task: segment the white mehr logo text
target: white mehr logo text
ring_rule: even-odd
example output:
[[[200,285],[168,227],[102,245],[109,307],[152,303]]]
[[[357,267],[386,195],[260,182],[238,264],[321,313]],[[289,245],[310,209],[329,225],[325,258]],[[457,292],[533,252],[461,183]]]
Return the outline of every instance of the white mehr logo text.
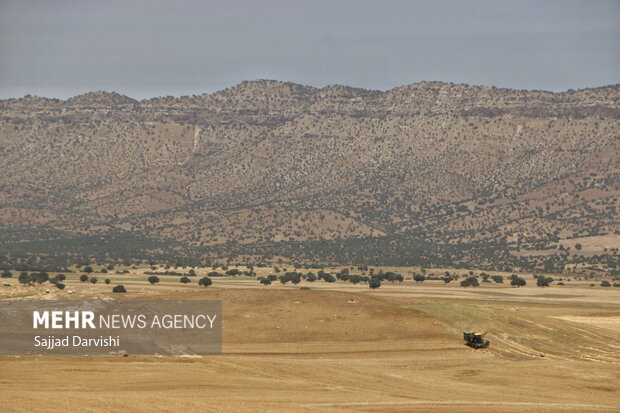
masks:
[[[33,311],[33,328],[35,329],[41,326],[46,329],[81,328],[88,328],[95,329],[94,321],[95,317],[94,312],[90,311]]]

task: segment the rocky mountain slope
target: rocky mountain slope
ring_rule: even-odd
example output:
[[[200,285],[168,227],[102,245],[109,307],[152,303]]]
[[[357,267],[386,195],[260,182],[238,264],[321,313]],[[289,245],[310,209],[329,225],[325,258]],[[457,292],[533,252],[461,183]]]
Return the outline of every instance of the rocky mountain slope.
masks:
[[[243,255],[262,257],[285,256],[304,261],[356,261],[497,267],[538,267],[559,271],[575,265],[599,269],[617,266],[620,189],[620,85],[560,93],[511,90],[440,83],[419,83],[382,92],[334,86],[321,89],[273,81],[252,81],[212,94],[137,101],[115,93],[95,92],[64,100],[31,97],[0,101],[0,221],[3,253],[146,255],[154,253],[205,257]]]

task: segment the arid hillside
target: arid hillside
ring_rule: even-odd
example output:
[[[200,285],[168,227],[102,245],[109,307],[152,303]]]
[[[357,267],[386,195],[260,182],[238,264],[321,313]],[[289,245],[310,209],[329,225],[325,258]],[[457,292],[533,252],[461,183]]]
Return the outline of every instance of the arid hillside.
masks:
[[[161,254],[207,257],[288,257],[305,261],[504,267],[538,267],[557,272],[582,266],[589,270],[617,268],[620,227],[620,85],[560,93],[510,90],[443,83],[419,83],[382,92],[335,86],[318,89],[295,84],[261,80],[249,82],[212,94],[138,101],[114,93],[94,92],[64,100],[31,97],[0,101],[0,153],[4,164],[0,171],[0,235],[7,259],[28,253],[128,256]]]

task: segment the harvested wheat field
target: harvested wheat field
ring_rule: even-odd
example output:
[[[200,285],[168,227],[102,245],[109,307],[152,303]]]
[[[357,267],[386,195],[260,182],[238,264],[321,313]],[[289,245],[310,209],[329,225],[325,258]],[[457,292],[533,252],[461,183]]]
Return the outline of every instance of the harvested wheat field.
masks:
[[[4,401],[3,412],[193,411],[218,412],[258,411],[395,412],[407,411],[476,412],[611,412],[620,410],[620,334],[617,323],[620,313],[620,302],[615,291],[572,289],[542,296],[540,288],[469,290],[432,287],[418,288],[411,284],[389,285],[375,292],[365,288],[341,287],[301,290],[297,287],[260,287],[254,282],[237,282],[222,280],[208,290],[196,286],[128,285],[130,291],[121,299],[218,299],[223,301],[224,354],[216,356],[0,356],[0,395]],[[462,344],[462,331],[466,329],[487,330],[491,345],[488,349],[474,350]],[[74,285],[78,299],[111,298],[108,287]],[[39,294],[34,286],[15,298],[68,298],[63,291]]]

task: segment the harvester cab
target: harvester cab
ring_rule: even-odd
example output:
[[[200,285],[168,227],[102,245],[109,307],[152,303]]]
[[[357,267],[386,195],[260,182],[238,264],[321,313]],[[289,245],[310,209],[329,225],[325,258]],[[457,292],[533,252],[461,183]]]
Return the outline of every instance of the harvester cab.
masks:
[[[463,332],[463,337],[465,341],[465,344],[473,348],[484,348],[488,347],[490,342],[484,338],[487,332],[483,333],[477,333],[469,331]]]

